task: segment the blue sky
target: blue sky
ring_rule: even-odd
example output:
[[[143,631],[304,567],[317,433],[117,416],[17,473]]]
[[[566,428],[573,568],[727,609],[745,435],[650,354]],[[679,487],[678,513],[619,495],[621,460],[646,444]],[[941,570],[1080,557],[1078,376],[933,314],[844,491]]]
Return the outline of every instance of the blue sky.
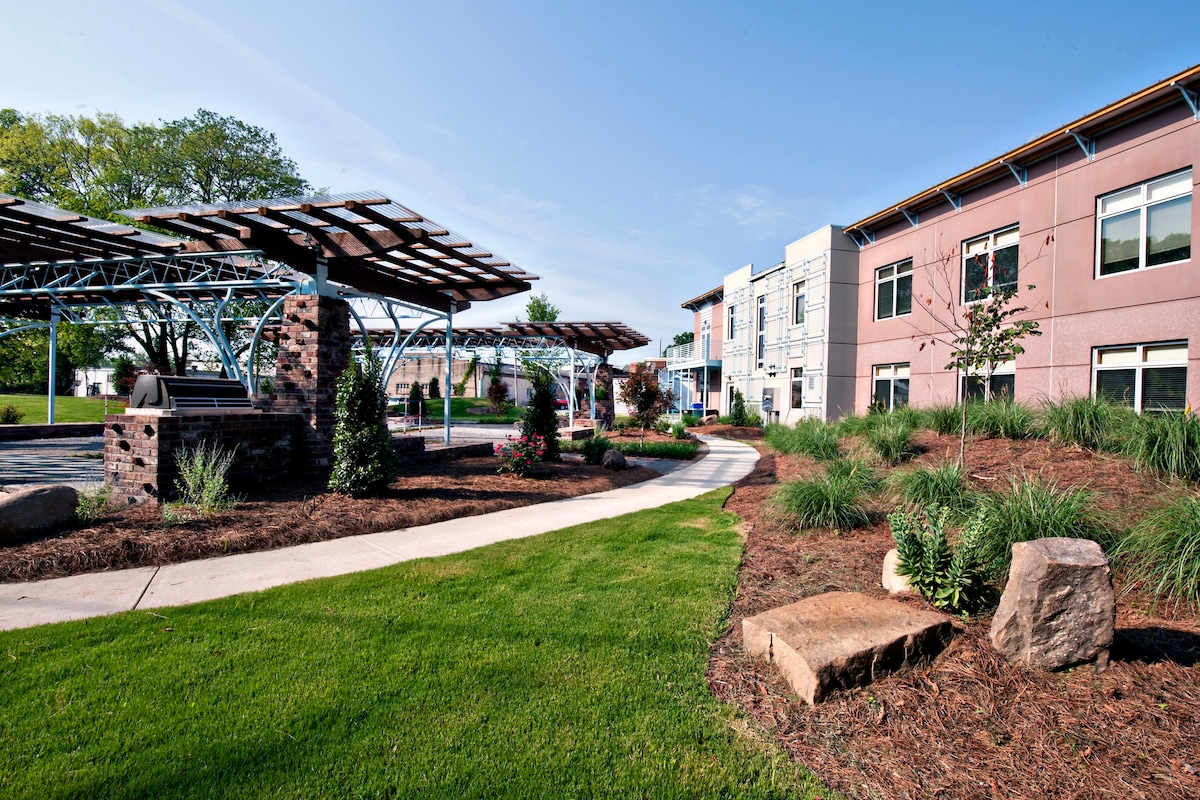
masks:
[[[651,337],[656,345],[631,354],[642,358],[691,324],[680,303],[720,284],[725,274],[747,263],[763,266],[782,260],[784,245],[823,225],[852,222],[1200,61],[1199,3],[911,3],[543,2],[490,0],[419,2],[171,2],[39,2],[0,0],[0,48],[10,64],[0,79],[0,104],[28,113],[119,113],[127,122],[178,119],[202,107],[270,129],[310,182],[333,191],[379,190],[542,277],[537,283],[569,320],[621,320]],[[483,326],[522,314],[525,296],[477,305],[457,322]]]

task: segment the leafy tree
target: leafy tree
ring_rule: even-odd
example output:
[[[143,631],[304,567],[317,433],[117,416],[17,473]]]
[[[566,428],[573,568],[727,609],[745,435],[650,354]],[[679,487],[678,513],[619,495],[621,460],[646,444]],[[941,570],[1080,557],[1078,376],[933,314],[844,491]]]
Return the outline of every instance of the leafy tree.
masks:
[[[381,379],[382,365],[377,355],[368,350],[363,363],[353,360],[338,379],[333,439],[334,465],[329,483],[331,491],[358,497],[375,496],[383,493],[397,472],[396,456],[385,418],[387,399]]]
[[[675,335],[671,346],[677,346],[694,342],[694,332],[690,331],[686,331]]]
[[[630,408],[632,415],[639,425],[643,444],[646,429],[652,426],[657,419],[670,408],[674,401],[673,392],[669,389],[663,390],[657,379],[648,369],[637,369],[632,372],[625,382],[618,396],[620,400]]]
[[[508,384],[502,380],[502,367],[499,361],[487,365],[486,369],[489,381],[486,393],[492,407],[501,411],[511,404]]]
[[[539,295],[530,297],[526,306],[526,314],[529,322],[550,322],[557,321],[560,309],[550,302],[546,293],[542,291]]]
[[[436,400],[441,399],[440,385],[438,377],[432,377],[428,383],[428,398],[431,400]]]
[[[114,362],[113,385],[118,394],[128,395],[132,393],[137,376],[137,372],[133,361],[127,356],[119,356]]]
[[[415,415],[419,417],[423,415],[424,396],[420,382],[415,381],[411,384],[407,399],[407,409],[409,415],[413,415],[415,410]]]
[[[522,436],[529,437],[535,435],[542,437],[547,445],[543,459],[547,461],[558,461],[560,456],[560,449],[558,439],[558,419],[554,401],[554,377],[550,371],[539,365],[526,362],[525,369],[534,390],[522,420]]]
[[[731,418],[731,424],[735,426],[747,426],[749,421],[744,397],[740,390],[735,390],[730,410]]]

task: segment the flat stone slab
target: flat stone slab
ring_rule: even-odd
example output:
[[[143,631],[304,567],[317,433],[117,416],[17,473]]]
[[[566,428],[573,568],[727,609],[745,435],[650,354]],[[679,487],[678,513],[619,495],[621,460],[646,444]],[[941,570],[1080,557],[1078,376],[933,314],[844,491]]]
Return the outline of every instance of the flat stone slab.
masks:
[[[932,659],[946,647],[953,635],[951,617],[932,611],[919,609],[893,601],[875,599],[860,593],[830,592],[768,611],[743,620],[743,636],[747,651],[777,664],[795,692],[812,705],[834,691],[868,685],[878,678]]]

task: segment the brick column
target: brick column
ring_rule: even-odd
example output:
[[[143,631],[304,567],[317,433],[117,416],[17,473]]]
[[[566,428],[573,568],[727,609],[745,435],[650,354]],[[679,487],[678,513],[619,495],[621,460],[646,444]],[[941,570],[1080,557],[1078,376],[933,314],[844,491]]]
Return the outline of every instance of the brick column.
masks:
[[[283,307],[283,322],[280,333],[274,395],[271,404],[274,411],[300,414],[304,418],[307,467],[312,473],[323,476],[331,471],[333,462],[332,437],[335,414],[336,381],[349,363],[351,340],[349,325],[349,306],[345,300],[315,295],[299,295],[286,298]]]
[[[596,419],[598,423],[603,423],[606,429],[611,429],[615,418],[615,403],[612,366],[606,362],[597,366],[595,375],[596,389]]]

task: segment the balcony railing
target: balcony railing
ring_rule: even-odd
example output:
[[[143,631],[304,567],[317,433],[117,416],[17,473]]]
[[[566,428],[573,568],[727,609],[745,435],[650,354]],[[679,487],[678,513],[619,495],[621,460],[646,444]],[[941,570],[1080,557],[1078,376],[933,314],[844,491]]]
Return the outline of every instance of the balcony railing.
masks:
[[[701,342],[695,342],[676,345],[666,348],[665,355],[668,369],[682,367],[686,365],[700,365],[710,360],[710,353],[711,345],[710,340],[706,339]]]

